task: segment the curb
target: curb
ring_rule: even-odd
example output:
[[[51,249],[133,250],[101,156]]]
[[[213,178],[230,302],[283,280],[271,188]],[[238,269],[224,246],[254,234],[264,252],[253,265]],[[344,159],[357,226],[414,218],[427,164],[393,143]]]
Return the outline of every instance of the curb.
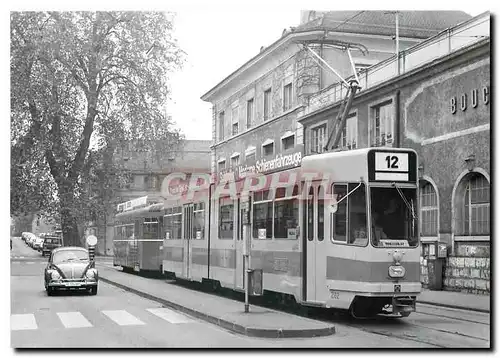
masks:
[[[467,307],[456,305],[442,303],[438,303],[434,302],[417,300],[417,303],[427,304],[428,305],[444,307],[458,309],[469,311],[472,311],[484,313],[490,313],[490,310],[478,308]]]
[[[324,328],[310,329],[306,330],[286,329],[269,329],[253,327],[246,327],[242,325],[198,311],[152,295],[135,289],[100,276],[99,279],[105,282],[148,299],[158,302],[164,305],[187,314],[224,328],[237,333],[251,337],[270,338],[307,338],[328,336],[335,334],[336,330],[334,325]]]

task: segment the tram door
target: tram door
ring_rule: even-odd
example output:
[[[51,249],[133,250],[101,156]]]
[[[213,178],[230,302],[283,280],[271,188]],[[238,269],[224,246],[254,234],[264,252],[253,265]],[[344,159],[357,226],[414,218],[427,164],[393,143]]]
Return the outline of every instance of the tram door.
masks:
[[[319,296],[317,292],[322,292],[326,283],[326,249],[325,245],[329,240],[325,240],[324,229],[324,214],[323,187],[319,185],[319,182],[315,182],[307,189],[308,193],[307,199],[303,201],[303,252],[304,262],[303,267],[304,271],[303,278],[303,291],[304,301],[311,302],[315,302],[320,301],[325,298]]]
[[[184,230],[183,241],[183,271],[184,277],[189,278],[191,277],[190,270],[190,263],[192,259],[191,244],[191,240],[193,237],[193,215],[194,209],[193,204],[187,204],[189,205],[184,205],[183,209],[184,225],[183,232]]]
[[[240,199],[238,199],[237,212],[237,219],[234,226],[235,231],[237,232],[235,245],[236,257],[235,282],[235,287],[240,289],[244,289],[244,261],[243,254],[244,250],[243,248],[244,244],[243,237],[243,226],[242,215],[244,214],[244,210],[240,204]]]

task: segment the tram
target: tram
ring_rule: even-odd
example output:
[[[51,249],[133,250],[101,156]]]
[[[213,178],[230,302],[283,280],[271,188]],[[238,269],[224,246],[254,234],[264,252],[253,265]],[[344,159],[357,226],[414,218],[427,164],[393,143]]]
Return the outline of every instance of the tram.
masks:
[[[147,271],[160,272],[163,258],[161,253],[162,239],[161,234],[163,223],[163,204],[149,201],[146,196],[118,205],[118,213],[115,218],[115,222],[113,242],[113,262],[114,266],[121,266],[126,271]]]
[[[249,255],[249,269],[262,270],[263,290],[285,297],[290,297],[302,305],[348,310],[354,317],[366,317],[381,313],[405,317],[415,310],[416,298],[421,290],[419,271],[419,249],[417,154],[411,149],[389,148],[365,148],[355,150],[318,154],[304,157],[296,167],[266,175],[249,175],[213,184],[195,194],[118,214],[120,220],[118,240],[126,240],[127,246],[115,244],[116,265],[125,266],[135,265],[136,269],[155,269],[174,277],[196,281],[209,281],[234,290],[245,289],[244,274],[246,269],[242,254],[246,251]],[[154,234],[144,229],[145,225],[157,225]]]

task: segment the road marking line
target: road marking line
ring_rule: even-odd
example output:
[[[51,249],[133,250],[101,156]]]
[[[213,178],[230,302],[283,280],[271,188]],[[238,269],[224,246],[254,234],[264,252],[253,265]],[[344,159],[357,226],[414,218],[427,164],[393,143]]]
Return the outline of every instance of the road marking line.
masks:
[[[58,312],[57,314],[62,323],[65,327],[66,328],[75,328],[88,327],[92,327],[92,324],[79,312]]]
[[[102,313],[109,317],[112,320],[116,323],[121,326],[128,325],[144,325],[145,323],[141,321],[126,311],[124,310],[108,310],[106,311],[102,311]]]
[[[34,314],[12,314],[11,317],[11,330],[36,330],[38,327],[35,319]]]
[[[174,324],[183,323],[191,323],[194,321],[193,320],[182,314],[180,314],[172,310],[165,308],[154,308],[152,309],[147,309],[149,312],[169,322]]]

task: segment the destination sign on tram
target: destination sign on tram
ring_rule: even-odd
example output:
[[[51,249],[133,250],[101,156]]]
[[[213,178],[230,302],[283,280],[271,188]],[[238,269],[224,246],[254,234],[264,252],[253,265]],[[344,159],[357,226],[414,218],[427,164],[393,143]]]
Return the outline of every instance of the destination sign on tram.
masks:
[[[371,181],[410,182],[416,182],[417,172],[417,166],[416,153],[411,151],[374,150],[368,153],[369,179]]]

